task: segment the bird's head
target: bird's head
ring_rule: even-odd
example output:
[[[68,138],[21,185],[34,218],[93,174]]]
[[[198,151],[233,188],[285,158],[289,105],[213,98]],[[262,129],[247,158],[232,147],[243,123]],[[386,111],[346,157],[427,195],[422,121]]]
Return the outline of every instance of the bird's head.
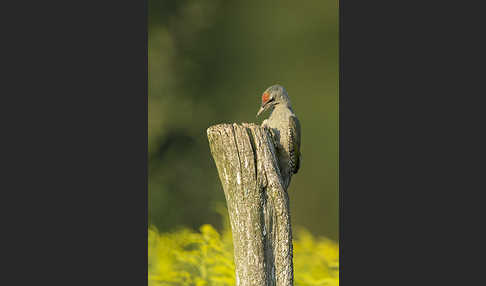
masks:
[[[258,117],[261,113],[262,113],[268,109],[280,104],[285,104],[285,105],[290,107],[290,100],[286,91],[284,87],[278,84],[276,84],[266,89],[262,95],[262,101],[261,106],[257,114]]]

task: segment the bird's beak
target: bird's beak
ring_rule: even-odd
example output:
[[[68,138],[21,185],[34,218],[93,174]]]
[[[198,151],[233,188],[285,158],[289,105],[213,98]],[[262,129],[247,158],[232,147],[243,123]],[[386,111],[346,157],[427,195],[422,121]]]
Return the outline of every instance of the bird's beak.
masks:
[[[262,113],[264,112],[266,108],[263,106],[259,109],[259,110],[256,116],[257,117]]]

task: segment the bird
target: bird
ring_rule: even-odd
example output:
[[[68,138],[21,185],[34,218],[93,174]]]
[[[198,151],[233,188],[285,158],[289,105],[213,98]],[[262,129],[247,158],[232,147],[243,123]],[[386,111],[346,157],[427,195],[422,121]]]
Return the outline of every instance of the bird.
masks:
[[[267,88],[263,93],[261,99],[261,106],[256,116],[258,116],[267,110],[271,111],[270,116],[262,122],[261,126],[269,129],[273,139],[280,171],[282,177],[285,190],[289,187],[291,177],[299,171],[301,158],[300,146],[301,144],[301,128],[299,120],[293,110],[291,104],[290,99],[286,90],[282,85],[276,84]]]

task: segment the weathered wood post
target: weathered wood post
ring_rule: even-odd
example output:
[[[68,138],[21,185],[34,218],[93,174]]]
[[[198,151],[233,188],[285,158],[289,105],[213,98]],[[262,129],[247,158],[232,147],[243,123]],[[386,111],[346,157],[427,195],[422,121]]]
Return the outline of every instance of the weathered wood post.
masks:
[[[237,286],[258,285],[293,286],[293,252],[288,193],[283,188],[274,148],[269,131],[257,125],[243,123],[242,125],[236,124],[220,124],[209,127],[207,133],[210,147],[225,194],[230,220],[233,237],[235,266]]]

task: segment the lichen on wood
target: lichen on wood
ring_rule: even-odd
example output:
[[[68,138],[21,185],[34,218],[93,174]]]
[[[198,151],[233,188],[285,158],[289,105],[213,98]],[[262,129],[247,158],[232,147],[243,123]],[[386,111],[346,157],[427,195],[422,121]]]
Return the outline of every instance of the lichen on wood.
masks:
[[[234,255],[236,270],[236,281],[238,286],[255,285],[267,285],[286,286],[293,285],[292,237],[288,194],[283,187],[274,146],[270,133],[266,128],[253,124],[220,124],[209,127],[207,133],[211,152],[216,165],[225,196],[233,235]]]

